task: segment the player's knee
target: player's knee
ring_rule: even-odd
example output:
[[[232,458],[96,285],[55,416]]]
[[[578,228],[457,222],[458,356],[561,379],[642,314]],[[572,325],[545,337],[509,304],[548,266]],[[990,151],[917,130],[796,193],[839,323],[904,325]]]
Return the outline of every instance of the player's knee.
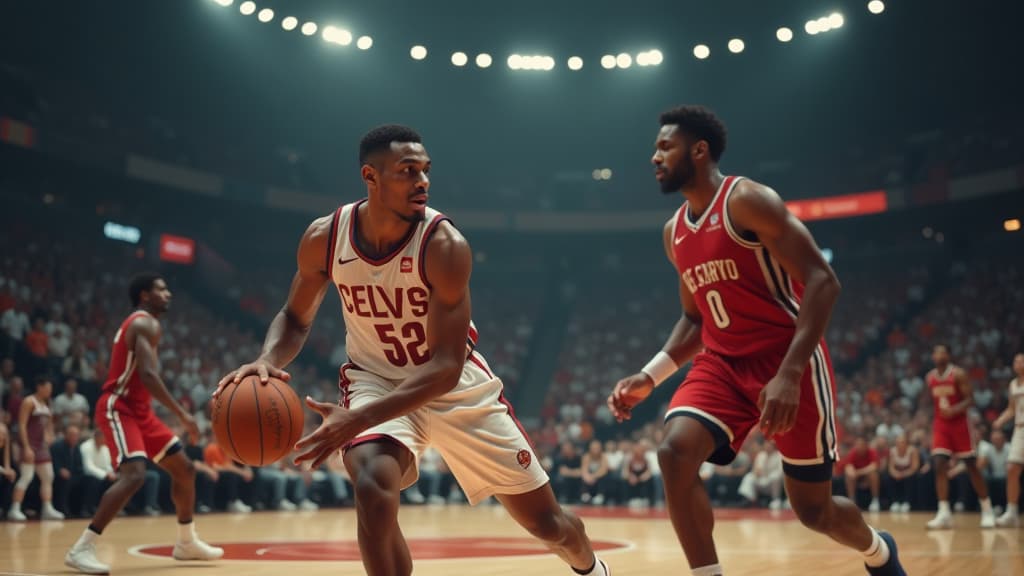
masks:
[[[174,479],[189,483],[194,481],[196,474],[195,464],[189,459],[184,459],[184,463],[178,468]]]
[[[679,437],[667,437],[659,446],[657,452],[658,460],[662,470],[686,470],[691,469],[696,473],[705,457],[690,439]]]
[[[118,475],[118,480],[125,483],[134,490],[140,489],[145,484],[145,468],[139,468],[133,467],[130,469],[122,469]]]
[[[796,502],[792,502],[794,512],[802,524],[806,527],[814,531],[821,533],[828,533],[831,521],[831,510],[828,505],[818,504],[799,504]]]
[[[399,503],[399,492],[398,479],[382,478],[377,474],[373,474],[371,470],[364,470],[354,484],[354,491],[358,510],[366,516],[378,519],[397,518]]]
[[[549,545],[557,548],[564,544],[573,528],[572,520],[567,512],[544,512],[524,522],[524,526],[530,534]]]

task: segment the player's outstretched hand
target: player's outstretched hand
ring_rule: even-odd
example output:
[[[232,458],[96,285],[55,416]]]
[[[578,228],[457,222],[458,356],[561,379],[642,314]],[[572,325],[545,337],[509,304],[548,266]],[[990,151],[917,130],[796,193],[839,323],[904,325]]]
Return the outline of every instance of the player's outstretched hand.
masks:
[[[654,387],[654,383],[650,376],[641,372],[618,381],[607,401],[608,408],[619,423],[630,418],[632,409],[638,404],[649,396]]]
[[[240,368],[229,373],[220,380],[217,387],[212,396],[216,398],[226,387],[240,383],[243,378],[250,375],[258,375],[262,384],[266,384],[271,376],[286,382],[290,382],[290,374],[287,372],[274,366],[263,360],[256,360],[256,361],[243,365]]]
[[[294,460],[295,465],[300,465],[305,462],[310,462],[310,469],[316,469],[336,452],[368,427],[362,418],[360,412],[347,409],[335,403],[318,402],[307,396],[306,403],[310,408],[320,414],[323,420],[317,429],[297,442],[294,449],[301,452]]]
[[[795,425],[800,398],[800,380],[780,375],[776,375],[762,390],[758,402],[758,406],[761,411],[760,428],[765,437],[769,438],[789,431]]]

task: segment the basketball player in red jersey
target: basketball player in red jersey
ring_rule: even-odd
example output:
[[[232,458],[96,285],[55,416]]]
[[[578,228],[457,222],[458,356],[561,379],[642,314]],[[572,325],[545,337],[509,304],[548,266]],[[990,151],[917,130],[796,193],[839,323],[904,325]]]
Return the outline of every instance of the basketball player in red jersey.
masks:
[[[695,576],[723,575],[712,537],[714,520],[708,496],[697,472],[704,460],[723,465],[732,461],[754,425],[775,442],[784,460],[785,484],[793,510],[804,525],[862,553],[869,574],[904,575],[892,536],[867,526],[854,502],[831,494],[831,470],[836,457],[833,374],[823,337],[840,286],[810,234],[772,189],[747,179],[723,176],[717,166],[726,144],[726,128],[711,111],[699,106],[685,106],[663,113],[652,159],[663,193],[682,192],[685,202],[663,229],[666,254],[679,273],[683,313],[662,350],[640,372],[617,383],[607,403],[620,422],[663,381],[692,359],[694,364],[673,397],[665,419],[665,438],[658,451],[671,520]]]
[[[135,310],[124,320],[114,338],[108,376],[96,405],[94,419],[97,428],[103,431],[113,461],[118,470],[117,478],[104,494],[90,524],[66,555],[65,564],[87,574],[108,574],[111,568],[96,558],[95,544],[105,528],[144,484],[147,458],[160,466],[172,477],[172,497],[178,518],[178,536],[172,556],[178,560],[214,560],[223,556],[223,549],[206,544],[196,536],[193,521],[195,494],[195,471],[192,461],[186,456],[180,441],[153,413],[151,402],[153,396],[178,417],[194,442],[198,438],[199,430],[192,416],[171,396],[160,377],[157,350],[161,335],[160,317],[169,309],[171,293],[162,277],[152,274],[143,274],[132,279],[128,295]]]
[[[334,284],[342,300],[349,362],[340,370],[341,403],[323,403],[307,398],[307,404],[324,418],[318,429],[298,442],[296,462],[307,462],[316,468],[341,448],[354,486],[358,524],[358,538],[364,568],[369,576],[398,576],[412,573],[411,554],[397,521],[400,490],[416,482],[418,457],[429,444],[439,450],[472,504],[494,495],[517,521],[580,574],[605,576],[609,569],[595,554],[579,519],[558,505],[547,477],[501,392],[502,386],[476,348],[477,333],[472,325],[469,286],[472,256],[469,244],[444,215],[426,206],[431,162],[418,134],[408,127],[389,125],[371,130],[360,144],[361,175],[367,187],[368,199],[340,207],[335,214],[313,221],[298,246],[298,268],[286,303],[269,328],[261,358],[224,377],[216,394],[251,374],[289,380],[283,369],[299,354],[328,286]]]
[[[950,349],[944,343],[933,347],[933,361],[936,367],[929,372],[926,379],[933,401],[934,409],[932,457],[935,463],[935,480],[938,503],[937,516],[927,523],[927,529],[948,529],[952,527],[952,516],[949,504],[949,481],[948,472],[951,458],[955,456],[964,463],[981,505],[981,528],[995,528],[995,518],[985,481],[976,464],[976,454],[966,413],[974,403],[972,386],[961,368],[951,363]]]

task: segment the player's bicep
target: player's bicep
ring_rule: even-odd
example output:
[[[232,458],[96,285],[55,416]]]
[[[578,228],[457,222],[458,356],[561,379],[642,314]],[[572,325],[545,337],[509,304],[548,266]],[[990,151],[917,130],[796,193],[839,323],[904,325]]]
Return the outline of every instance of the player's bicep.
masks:
[[[471,319],[471,306],[469,283],[472,267],[472,256],[468,243],[451,225],[442,224],[431,239],[426,251],[425,274],[431,288],[428,310],[428,344],[432,359],[453,361],[460,369],[465,360],[466,341]]]
[[[334,215],[315,220],[308,228],[301,239],[297,253],[297,271],[293,278],[285,307],[286,313],[305,327],[311,325],[328,287],[329,273],[327,259],[331,240],[331,231]]]
[[[133,351],[138,369],[140,374],[154,374],[158,373],[158,359],[154,343],[156,337],[156,332],[155,321],[150,319],[138,320],[130,326],[130,330],[134,332],[134,336]]]
[[[731,220],[739,229],[755,233],[758,239],[793,279],[805,284],[817,274],[823,274],[834,278],[834,274],[807,227],[789,211],[782,199],[772,189],[744,180],[730,198],[728,208]]]

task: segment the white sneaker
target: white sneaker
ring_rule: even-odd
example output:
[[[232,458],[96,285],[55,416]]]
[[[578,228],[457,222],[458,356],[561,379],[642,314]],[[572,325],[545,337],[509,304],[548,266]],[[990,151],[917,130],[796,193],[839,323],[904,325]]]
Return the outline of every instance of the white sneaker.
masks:
[[[426,499],[423,495],[418,489],[414,488],[406,492],[406,496],[410,503],[417,504],[421,504],[425,503]]]
[[[212,546],[197,538],[190,542],[186,543],[179,542],[175,544],[173,551],[173,558],[180,561],[197,560],[203,560],[207,561],[220,559],[224,553],[223,548]]]
[[[889,511],[892,513],[898,513],[902,511],[901,503],[897,502],[894,502],[890,507]]]
[[[873,513],[881,511],[880,510],[880,505],[877,499],[873,499],[870,504],[868,510]]]
[[[939,514],[926,524],[927,529],[931,530],[952,529],[951,515],[945,514]]]
[[[1017,514],[1013,514],[1008,511],[1005,512],[995,520],[996,526],[1003,527],[1018,527],[1020,523],[1020,519]]]
[[[284,499],[278,504],[277,509],[281,511],[295,511],[298,507],[288,499]]]
[[[777,511],[781,509],[782,508],[782,504],[780,499],[775,499],[771,500],[769,505],[769,509],[773,511]]]
[[[109,565],[104,564],[97,559],[95,547],[92,543],[87,545],[73,546],[66,554],[64,560],[65,565],[78,571],[78,572],[86,574],[105,575],[110,573],[110,569]]]
[[[7,519],[11,521],[22,522],[28,521],[26,516],[20,509],[11,508],[8,512]]]
[[[605,500],[605,498],[603,494],[598,494],[593,498],[592,503],[595,505],[599,506],[604,504]]]
[[[991,511],[981,515],[980,527],[984,529],[990,529],[996,527],[995,516]]]
[[[431,495],[427,500],[428,503],[434,505],[445,504],[446,500],[439,495]]]
[[[65,515],[51,506],[44,506],[41,516],[41,520],[65,520]]]
[[[227,511],[235,513],[251,513],[251,508],[239,500],[233,500],[227,507]]]
[[[308,499],[304,499],[299,505],[299,509],[306,511],[315,511],[319,509],[319,506],[314,502]]]
[[[902,504],[901,511],[903,513],[909,513],[911,510],[911,506],[909,502],[905,502]]]

